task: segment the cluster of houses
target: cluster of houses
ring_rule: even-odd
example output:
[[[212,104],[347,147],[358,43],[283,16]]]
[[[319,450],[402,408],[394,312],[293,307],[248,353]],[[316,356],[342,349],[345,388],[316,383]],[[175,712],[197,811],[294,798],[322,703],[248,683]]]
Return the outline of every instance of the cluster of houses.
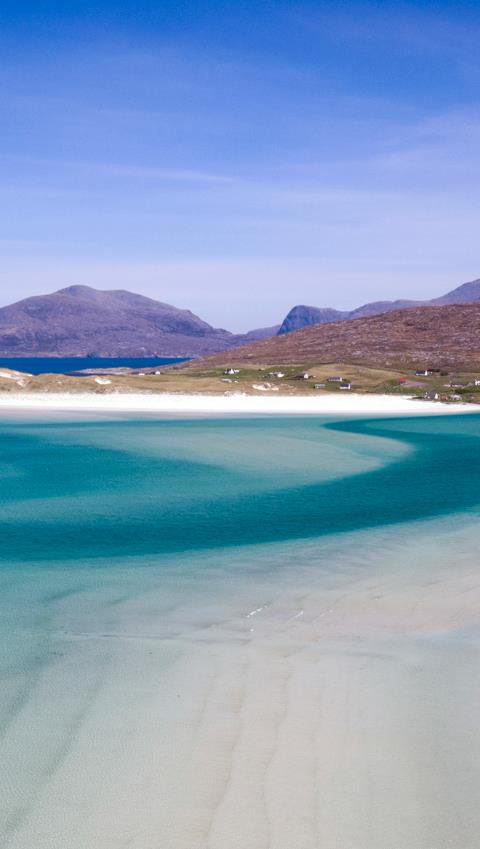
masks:
[[[342,376],[335,375],[327,377],[327,383],[332,383],[337,384],[340,390],[351,390],[351,383],[343,378]]]
[[[453,401],[462,401],[462,396],[455,394],[441,394],[437,391],[433,390],[424,393],[423,397],[425,400],[440,401],[444,402]]]
[[[334,376],[330,376],[326,378],[326,382],[320,383],[315,383],[314,388],[318,390],[327,388],[327,384],[338,384],[338,388],[341,390],[351,390],[351,383],[340,376]],[[305,380],[309,379],[314,376],[307,372],[294,375],[294,379],[299,380]]]
[[[423,396],[426,400],[443,401],[458,401],[462,400],[462,396],[457,393],[441,393],[434,389],[425,392]],[[448,389],[460,390],[467,389],[472,386],[476,387],[480,387],[480,377],[466,383],[462,383],[454,380],[443,385]],[[436,372],[439,372],[439,369],[428,369],[422,368],[415,371],[415,377],[426,377]],[[401,386],[421,387],[422,383],[416,383],[405,377],[398,379]],[[445,372],[440,372],[440,374],[445,374]]]
[[[316,383],[313,387],[318,390],[328,388],[328,383],[333,383],[338,384],[339,391],[340,390],[346,391],[351,390],[351,383],[343,378],[332,377],[327,379],[327,381],[322,383]]]
[[[351,389],[351,384],[349,381],[338,375],[334,375],[326,378],[325,383],[318,383],[314,384],[315,389],[325,389],[330,384],[338,384],[338,388],[345,391]],[[292,379],[297,380],[309,380],[315,376],[308,372],[302,372],[297,374],[293,375]],[[232,376],[240,374],[240,369],[229,367],[224,370],[224,375]],[[286,377],[285,373],[281,371],[268,372],[268,377],[281,379]],[[231,382],[224,378],[224,382]]]
[[[462,395],[457,393],[442,393],[432,389],[433,390],[426,391],[423,396],[426,400],[443,401],[462,401]],[[465,383],[454,380],[444,384],[444,388],[452,390],[461,390],[468,389],[470,387],[480,387],[480,378],[476,378]],[[425,377],[432,373],[432,370],[422,369],[417,369],[414,376],[421,377]],[[409,383],[406,378],[401,378],[399,383],[404,385]]]
[[[314,389],[319,390],[329,389],[329,385],[336,385],[340,391],[351,391],[351,382],[340,375],[330,375],[322,382],[314,383]],[[441,401],[462,401],[462,396],[456,393],[443,394],[434,389],[425,392],[423,396],[426,400]],[[471,386],[480,387],[480,378],[476,378],[466,384],[453,381],[443,385],[449,390],[462,390]],[[419,368],[415,369],[415,378],[423,378],[437,372],[446,374],[438,369]],[[421,388],[424,384],[402,376],[399,380],[399,385],[407,387],[414,387]],[[315,376],[308,372],[301,372],[294,375],[289,379],[300,380],[310,380]],[[270,371],[268,377],[281,379],[286,377],[285,373],[281,371]],[[240,369],[229,367],[224,370],[225,375],[233,376],[240,374]],[[254,385],[254,389],[278,389],[270,384]],[[231,381],[224,378],[224,382],[233,382]]]

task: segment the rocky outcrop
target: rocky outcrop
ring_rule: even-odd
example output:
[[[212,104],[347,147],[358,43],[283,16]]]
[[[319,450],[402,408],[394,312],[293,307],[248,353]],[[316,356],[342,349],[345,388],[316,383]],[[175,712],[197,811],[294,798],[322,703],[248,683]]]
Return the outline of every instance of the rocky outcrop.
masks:
[[[281,335],[307,326],[382,314],[400,309],[408,308],[425,305],[443,305],[468,303],[480,301],[480,280],[477,279],[462,285],[442,296],[428,301],[419,301],[402,299],[370,302],[350,311],[341,311],[329,308],[320,308],[302,305],[298,305],[292,308],[283,321],[278,332]]]

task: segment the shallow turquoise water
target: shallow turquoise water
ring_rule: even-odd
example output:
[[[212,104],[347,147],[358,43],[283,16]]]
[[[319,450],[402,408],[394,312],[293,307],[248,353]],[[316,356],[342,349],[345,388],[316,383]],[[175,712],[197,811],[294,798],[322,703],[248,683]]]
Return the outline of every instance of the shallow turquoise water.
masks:
[[[477,803],[480,784],[480,581],[478,575],[478,529],[480,518],[480,416],[341,421],[300,418],[223,420],[3,421],[0,428],[0,845],[13,849],[323,849],[477,849],[480,820]]]
[[[66,560],[124,555],[161,554],[320,536],[470,510],[480,502],[480,416],[460,416],[417,419],[369,420],[323,424],[317,420],[192,421],[143,421],[96,423],[3,424],[1,431],[0,526],[3,558],[21,560]]]

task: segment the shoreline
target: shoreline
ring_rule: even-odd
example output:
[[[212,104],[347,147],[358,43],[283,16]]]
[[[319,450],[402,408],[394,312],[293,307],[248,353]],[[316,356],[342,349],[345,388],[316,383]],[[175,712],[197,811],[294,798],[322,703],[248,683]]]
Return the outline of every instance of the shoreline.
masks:
[[[295,415],[416,415],[480,413],[480,405],[466,404],[452,404],[386,395],[367,395],[355,394],[343,395],[262,397],[246,395],[222,396],[166,393],[162,394],[120,393],[94,395],[90,393],[73,394],[63,393],[9,393],[0,396],[0,412],[18,410],[28,411],[103,412],[199,415],[234,414]]]

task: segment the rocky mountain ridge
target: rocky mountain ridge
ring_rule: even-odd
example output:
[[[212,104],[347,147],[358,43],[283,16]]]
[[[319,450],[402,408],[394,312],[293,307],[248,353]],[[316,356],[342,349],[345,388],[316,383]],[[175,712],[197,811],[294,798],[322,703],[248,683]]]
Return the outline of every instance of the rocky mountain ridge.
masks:
[[[293,308],[280,326],[256,329],[244,334],[235,334],[225,329],[213,327],[190,311],[137,294],[122,290],[100,291],[87,286],[74,285],[50,294],[31,297],[0,309],[0,357],[60,356],[133,357],[137,356],[198,357],[252,343],[271,337],[287,335],[292,331],[312,325],[334,324],[403,309],[413,309],[424,303],[405,300],[372,302],[349,312],[329,308],[321,309],[299,305]],[[475,280],[427,303],[444,306],[466,302],[480,302],[480,280]]]
[[[420,306],[458,304],[480,301],[480,278],[463,284],[442,296],[430,300],[420,301],[401,299],[390,301],[380,301],[367,303],[350,311],[343,311],[330,308],[321,308],[304,305],[296,305],[289,312],[282,323],[278,331],[279,336],[307,326],[347,320],[381,314],[396,310]]]

